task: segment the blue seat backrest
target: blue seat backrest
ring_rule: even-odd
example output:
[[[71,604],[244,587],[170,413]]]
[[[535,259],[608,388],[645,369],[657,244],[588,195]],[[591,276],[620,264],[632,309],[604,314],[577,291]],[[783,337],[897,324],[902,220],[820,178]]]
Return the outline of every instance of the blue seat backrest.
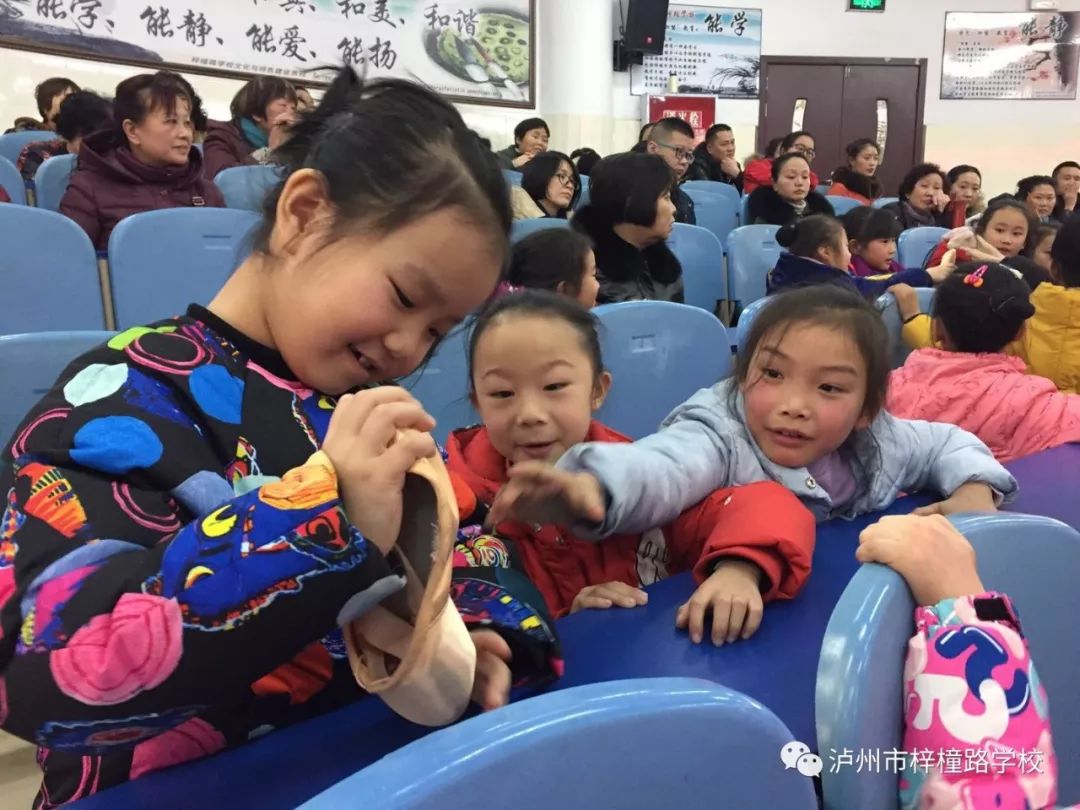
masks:
[[[0,156],[15,164],[25,146],[32,143],[52,140],[57,137],[53,131],[38,130],[36,131],[24,131],[0,135]]]
[[[36,207],[52,211],[59,211],[60,203],[67,189],[71,175],[75,168],[77,159],[77,155],[62,155],[47,159],[40,165],[35,174],[34,183],[35,187]]]
[[[897,259],[904,268],[915,268],[922,267],[929,255],[949,231],[945,228],[935,227],[918,227],[902,232],[897,243]]]
[[[0,399],[0,445],[7,445],[12,434],[29,411],[53,386],[66,366],[77,357],[108,340],[114,333],[102,331],[64,331],[0,336],[0,386],[5,394]]]
[[[511,227],[511,242],[514,243],[529,235],[543,230],[569,227],[569,220],[547,217],[514,220]]]
[[[278,167],[270,165],[259,165],[255,166],[239,166],[223,170],[214,178],[214,182],[222,192],[227,207],[249,211],[262,212],[266,196],[281,180],[281,172]]]
[[[0,282],[7,305],[0,319],[0,333],[8,334],[54,330],[99,330],[105,328],[104,311],[96,254],[89,237],[75,222],[57,213],[26,206],[0,205]]]
[[[775,241],[779,227],[774,225],[744,225],[729,234],[727,251],[730,286],[729,298],[740,302],[744,307],[766,295],[766,276],[775,267],[781,252],[781,246]]]
[[[515,170],[508,170],[504,169],[503,173],[509,185],[521,186],[522,178],[522,173]]]
[[[173,208],[135,214],[122,220],[112,232],[108,246],[109,273],[117,327],[123,329],[182,314],[190,303],[208,304],[249,251],[251,234],[261,221],[260,216],[251,211],[223,208]]]
[[[5,158],[0,157],[0,185],[7,193],[13,205],[26,205],[27,201],[25,182],[13,163]]]
[[[700,180],[691,180],[683,183],[681,187],[689,194],[693,190],[697,190],[719,195],[728,199],[735,204],[737,212],[741,201],[741,195],[737,188],[733,185],[716,181]]]
[[[892,368],[898,368],[903,365],[911,351],[902,338],[902,331],[903,323],[894,297],[887,292],[877,299],[876,304],[882,315],[889,337]],[[921,311],[927,314],[932,314],[932,304],[934,293],[933,288],[916,288]]]
[[[739,216],[739,223],[741,226],[745,226],[753,224],[750,220],[750,195],[748,194],[742,197]]]
[[[722,249],[726,244],[728,235],[739,225],[739,202],[728,195],[705,191],[695,188],[686,188],[686,193],[694,201],[697,226],[705,228],[714,234],[720,242]],[[732,188],[720,183],[711,184],[721,188]]]
[[[710,313],[715,311],[717,301],[726,297],[722,244],[713,232],[703,227],[676,223],[668,240],[668,246],[679,260],[682,267],[684,286],[684,299],[686,304],[704,309]]]
[[[862,203],[850,197],[838,196],[827,196],[827,200],[832,206],[837,217],[841,217],[854,208],[862,207]]]
[[[614,375],[611,392],[596,417],[602,422],[634,439],[656,432],[666,415],[700,389],[711,386],[731,372],[731,351],[727,330],[715,316],[699,308],[661,301],[635,301],[600,306],[593,311],[601,321],[600,338],[604,365]]]
[[[1080,762],[1080,698],[1074,685],[1080,677],[1080,645],[1076,644],[1074,617],[1080,612],[1080,589],[1075,588],[1075,572],[1080,569],[1080,535],[1072,528],[1046,517],[1001,513],[990,515],[962,515],[951,519],[974,545],[981,580],[987,588],[1009,594],[1017,607],[1039,679],[1047,691],[1058,763]],[[855,574],[834,609],[823,639],[817,677],[815,707],[819,751],[902,751],[905,703],[903,677],[907,641],[914,633],[912,596],[900,575],[880,565],[866,565]],[[899,805],[897,768],[872,772],[842,767],[823,771],[825,807],[867,810],[895,810]],[[1080,801],[1080,771],[1067,765],[1059,773],[1059,807]]]
[[[358,795],[369,810],[427,810],[431,808],[513,808],[517,810],[549,810],[553,808],[617,808],[624,810],[661,808],[752,807],[810,810],[816,806],[811,780],[783,767],[778,753],[791,739],[791,732],[769,709],[742,694],[702,679],[656,678],[597,683],[541,695],[488,712],[433,733],[390,754],[300,806],[305,810],[341,810],[356,807]],[[647,767],[632,767],[643,759],[643,733],[647,736]]]
[[[736,327],[736,344],[737,352],[741,353],[745,350],[750,331],[756,318],[760,311],[768,302],[769,298],[767,297],[756,300],[743,309],[739,315],[738,321]]]
[[[874,201],[873,207],[877,208],[881,208],[891,204],[899,201],[899,197],[881,197]]]
[[[468,343],[471,319],[454,329],[443,339],[434,355],[424,365],[409,376],[400,381],[401,386],[410,392],[436,420],[436,428],[432,432],[439,444],[445,446],[446,439],[453,430],[479,423],[480,418],[469,398],[470,383],[468,373]]]

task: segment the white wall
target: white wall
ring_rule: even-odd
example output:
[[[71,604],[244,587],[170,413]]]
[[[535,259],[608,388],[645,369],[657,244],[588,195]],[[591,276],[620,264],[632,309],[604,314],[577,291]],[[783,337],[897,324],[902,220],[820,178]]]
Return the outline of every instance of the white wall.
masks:
[[[927,159],[948,167],[963,162],[978,166],[984,173],[984,185],[991,194],[1014,190],[1015,181],[1026,174],[1047,173],[1062,159],[1080,159],[1080,101],[944,101],[939,98],[945,11],[1024,11],[1029,7],[1026,0],[888,0],[886,13],[845,12],[845,0],[754,0],[745,4],[763,9],[763,54],[778,56],[821,56],[923,58],[928,60],[925,114]],[[751,151],[758,121],[758,101],[729,101],[720,103],[719,116],[734,127],[740,155]],[[628,73],[616,77],[613,113],[626,126],[641,120],[642,99],[630,95]],[[740,5],[722,0],[694,0],[698,6]]]

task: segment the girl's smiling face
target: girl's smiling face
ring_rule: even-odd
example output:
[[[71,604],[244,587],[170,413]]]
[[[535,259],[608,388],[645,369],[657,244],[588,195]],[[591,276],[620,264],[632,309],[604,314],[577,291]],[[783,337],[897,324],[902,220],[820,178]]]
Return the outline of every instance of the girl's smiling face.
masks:
[[[790,468],[804,468],[839,448],[855,430],[868,426],[869,420],[863,416],[867,389],[866,363],[856,344],[843,330],[809,322],[780,325],[764,335],[755,351],[743,387],[747,427],[759,447],[773,463]]]
[[[570,447],[583,441],[587,435],[594,411],[600,407],[610,386],[610,375],[595,368],[578,331],[571,324],[552,316],[521,313],[501,317],[485,329],[477,341],[473,359],[473,381],[475,402],[492,444],[502,457],[513,463],[528,460],[555,462]]]

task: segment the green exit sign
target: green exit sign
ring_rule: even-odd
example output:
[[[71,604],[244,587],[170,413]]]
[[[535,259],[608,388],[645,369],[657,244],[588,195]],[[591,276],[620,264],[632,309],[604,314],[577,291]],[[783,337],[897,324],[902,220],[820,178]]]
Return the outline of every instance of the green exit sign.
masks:
[[[882,12],[885,10],[886,0],[848,0],[848,11],[865,11]]]

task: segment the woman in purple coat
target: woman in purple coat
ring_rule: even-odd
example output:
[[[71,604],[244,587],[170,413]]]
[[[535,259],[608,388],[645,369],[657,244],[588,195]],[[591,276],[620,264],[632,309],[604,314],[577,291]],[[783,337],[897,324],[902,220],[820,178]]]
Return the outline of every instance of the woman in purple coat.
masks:
[[[173,73],[159,72],[154,74],[141,74],[125,80],[117,86],[114,107],[115,125],[110,129],[87,137],[80,148],[78,166],[61,201],[60,211],[77,222],[88,234],[98,250],[106,250],[111,232],[120,220],[132,214],[150,210],[178,207],[225,206],[221,192],[203,174],[202,154],[193,146],[194,130],[191,117],[192,101],[188,91]]]

